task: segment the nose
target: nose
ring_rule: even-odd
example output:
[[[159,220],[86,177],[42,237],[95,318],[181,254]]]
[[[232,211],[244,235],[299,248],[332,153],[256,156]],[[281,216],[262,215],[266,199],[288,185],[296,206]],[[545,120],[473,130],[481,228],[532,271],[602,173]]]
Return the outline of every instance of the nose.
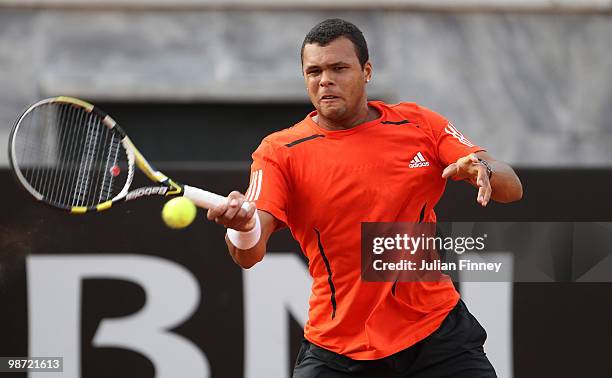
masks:
[[[332,85],[334,85],[334,83],[330,75],[326,70],[321,73],[321,78],[319,84],[322,87],[326,87]]]

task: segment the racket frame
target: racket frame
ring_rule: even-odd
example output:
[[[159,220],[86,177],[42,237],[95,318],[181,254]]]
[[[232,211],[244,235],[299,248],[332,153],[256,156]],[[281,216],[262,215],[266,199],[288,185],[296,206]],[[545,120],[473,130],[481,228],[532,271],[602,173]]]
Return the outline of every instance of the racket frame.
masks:
[[[205,208],[211,208],[227,201],[225,197],[197,188],[181,184],[172,180],[161,172],[154,169],[152,165],[147,161],[117,122],[106,113],[92,104],[76,98],[65,96],[58,96],[39,101],[28,107],[19,117],[15,123],[9,137],[9,160],[12,170],[25,189],[39,201],[56,208],[67,211],[73,214],[81,214],[104,211],[110,208],[116,203],[124,201],[129,201],[146,196],[158,195],[168,197],[185,196],[193,200],[196,205]],[[49,200],[35,189],[24,176],[15,160],[16,154],[14,137],[18,131],[22,121],[28,114],[38,107],[53,103],[61,103],[79,107],[89,113],[93,113],[99,117],[104,125],[121,137],[121,143],[126,152],[128,161],[128,176],[122,190],[113,198],[92,206],[69,206]],[[159,185],[142,187],[130,190],[134,174],[134,166],[138,167],[150,180]],[[243,208],[248,209],[248,205],[246,201]]]

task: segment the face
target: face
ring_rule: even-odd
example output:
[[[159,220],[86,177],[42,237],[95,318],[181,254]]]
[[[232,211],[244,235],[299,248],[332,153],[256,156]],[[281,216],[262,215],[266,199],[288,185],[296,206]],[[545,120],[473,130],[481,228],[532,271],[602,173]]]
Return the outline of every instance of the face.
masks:
[[[367,112],[365,84],[371,78],[372,68],[369,61],[361,68],[353,43],[349,39],[342,37],[333,41],[325,47],[317,44],[308,44],[304,46],[302,62],[302,68],[306,86],[310,99],[320,116],[336,122],[350,119],[361,112],[364,107]]]

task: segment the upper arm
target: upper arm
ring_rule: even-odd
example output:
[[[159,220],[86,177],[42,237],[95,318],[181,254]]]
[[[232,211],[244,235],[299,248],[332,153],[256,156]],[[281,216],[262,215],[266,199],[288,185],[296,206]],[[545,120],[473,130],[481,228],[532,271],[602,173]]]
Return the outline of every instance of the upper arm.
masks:
[[[227,240],[230,253],[236,263],[245,268],[249,268],[262,260],[266,252],[267,243],[272,233],[287,224],[287,213],[289,190],[286,170],[284,160],[277,153],[271,141],[264,139],[260,145],[253,154],[253,162],[251,166],[251,174],[249,186],[245,194],[246,201],[252,202],[256,205],[261,229],[260,239],[255,246],[247,250],[240,250],[236,248]]]
[[[436,146],[436,151],[438,159],[444,167],[471,153],[474,153],[485,150],[483,148],[473,143],[447,119],[441,115],[431,110],[421,106],[420,111],[431,130]]]
[[[247,201],[254,202],[259,210],[260,215],[263,211],[272,218],[271,223],[274,227],[272,231],[287,224],[287,217],[290,193],[288,175],[284,155],[277,153],[276,149],[269,140],[264,139],[259,147],[253,154],[253,163],[251,167],[251,179],[249,187],[246,192],[246,197]]]

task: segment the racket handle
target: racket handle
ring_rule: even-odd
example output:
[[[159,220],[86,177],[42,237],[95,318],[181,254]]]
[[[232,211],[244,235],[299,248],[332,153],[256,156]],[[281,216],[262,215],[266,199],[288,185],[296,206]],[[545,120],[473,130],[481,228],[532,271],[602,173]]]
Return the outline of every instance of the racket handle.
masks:
[[[184,185],[184,197],[186,197],[193,201],[195,205],[199,207],[209,209],[217,206],[227,201],[227,197],[222,196],[208,191],[186,185]],[[242,206],[244,210],[248,211],[249,207],[249,202],[244,202]]]

